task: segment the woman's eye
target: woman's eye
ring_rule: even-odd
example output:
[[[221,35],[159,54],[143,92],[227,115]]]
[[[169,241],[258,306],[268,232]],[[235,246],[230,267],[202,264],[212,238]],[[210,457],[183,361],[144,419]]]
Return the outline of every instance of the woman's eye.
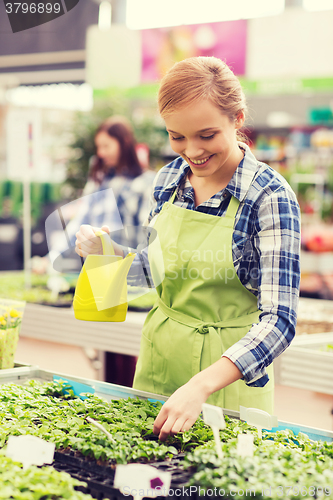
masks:
[[[202,139],[207,140],[214,138],[215,134],[213,134],[209,136],[201,136]]]
[[[183,139],[183,137],[176,137],[170,136],[171,140],[178,141]]]

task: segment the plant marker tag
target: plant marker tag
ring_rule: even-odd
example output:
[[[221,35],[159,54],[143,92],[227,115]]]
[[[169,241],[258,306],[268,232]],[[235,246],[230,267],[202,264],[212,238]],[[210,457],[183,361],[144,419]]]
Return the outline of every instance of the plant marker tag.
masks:
[[[223,414],[222,408],[212,405],[205,403],[202,404],[203,417],[204,421],[207,425],[211,426],[213,433],[217,451],[218,457],[221,458],[223,457],[219,432],[220,429],[224,429],[226,426]]]
[[[258,431],[258,435],[261,440],[262,436],[262,429],[270,430],[274,427],[278,427],[278,420],[276,416],[272,416],[268,413],[262,410],[254,408],[248,408],[240,406],[240,419],[246,421],[250,425],[252,425],[256,427]]]
[[[138,500],[144,497],[149,497],[154,498],[158,496],[168,496],[171,482],[171,473],[169,472],[161,471],[152,466],[141,464],[129,464],[125,465],[117,465],[114,480],[114,487],[117,488],[126,496],[132,495],[134,500]]]
[[[247,434],[238,434],[237,453],[239,456],[244,457],[253,457],[254,447],[253,443],[254,439],[254,438],[253,434],[249,433],[245,433]]]
[[[6,451],[6,456],[17,462],[21,462],[23,465],[23,469],[25,469],[31,465],[37,465],[50,464],[53,462],[55,447],[55,443],[48,442],[41,439],[36,436],[28,435],[22,435],[20,436],[9,436]]]
[[[86,420],[97,428],[107,436],[110,441],[114,444],[115,444],[115,441],[112,435],[107,431],[103,425],[91,418],[92,417],[87,416],[86,419]]]

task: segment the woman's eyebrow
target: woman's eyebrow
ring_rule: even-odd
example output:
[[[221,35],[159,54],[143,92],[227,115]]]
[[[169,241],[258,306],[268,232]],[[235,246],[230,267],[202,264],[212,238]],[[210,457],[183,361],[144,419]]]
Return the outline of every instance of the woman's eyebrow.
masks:
[[[207,127],[209,128],[205,128],[197,131],[197,133],[200,133],[213,130],[217,130],[219,128],[217,127]],[[168,132],[176,134],[183,135],[179,133],[170,129],[167,129]]]
[[[172,133],[181,135],[181,134],[170,129],[167,129],[167,132],[171,132]]]
[[[198,131],[200,133],[213,130],[217,130],[219,128],[217,127],[207,127],[209,128],[202,129]]]

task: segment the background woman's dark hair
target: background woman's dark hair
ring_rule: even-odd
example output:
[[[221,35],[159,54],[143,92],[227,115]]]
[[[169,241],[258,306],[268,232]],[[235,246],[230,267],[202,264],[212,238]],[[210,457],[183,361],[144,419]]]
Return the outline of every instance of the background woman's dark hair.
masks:
[[[138,176],[143,172],[137,156],[135,147],[136,141],[130,124],[124,117],[118,116],[114,116],[104,121],[98,128],[95,134],[95,138],[100,132],[106,132],[109,136],[114,138],[119,142],[120,148],[120,155],[118,163],[114,168],[116,175],[122,175],[127,177],[134,178]],[[109,169],[105,166],[103,160],[96,156],[91,167],[89,177],[95,181],[101,183],[106,173]]]

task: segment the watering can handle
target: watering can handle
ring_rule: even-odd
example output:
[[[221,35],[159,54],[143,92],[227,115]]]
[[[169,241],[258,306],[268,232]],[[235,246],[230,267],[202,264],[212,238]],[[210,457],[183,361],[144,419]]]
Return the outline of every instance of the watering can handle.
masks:
[[[101,238],[102,245],[103,249],[103,255],[115,255],[114,249],[109,234],[104,231],[100,230],[97,230],[95,234]]]

